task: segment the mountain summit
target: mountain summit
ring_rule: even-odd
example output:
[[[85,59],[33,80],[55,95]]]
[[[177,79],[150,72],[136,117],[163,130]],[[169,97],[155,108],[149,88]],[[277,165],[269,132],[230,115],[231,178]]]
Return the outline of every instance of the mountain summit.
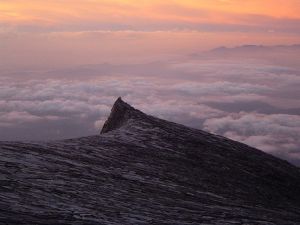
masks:
[[[118,128],[122,126],[129,118],[142,114],[143,113],[139,111],[133,108],[133,107],[126,103],[119,97],[112,107],[111,113],[109,117],[105,123],[101,131],[101,134],[106,133],[113,130]]]
[[[76,139],[35,143],[31,142],[0,142],[0,224],[86,224],[90,225],[103,224],[253,224],[300,224],[300,172],[298,168],[282,160],[241,143],[219,136],[147,115],[129,105],[119,98],[115,103],[108,119],[105,123],[100,135]]]

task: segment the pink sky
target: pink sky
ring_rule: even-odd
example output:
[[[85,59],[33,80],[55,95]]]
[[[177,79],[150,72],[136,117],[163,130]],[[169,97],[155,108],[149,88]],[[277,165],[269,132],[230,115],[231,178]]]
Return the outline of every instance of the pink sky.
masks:
[[[153,60],[172,55],[183,55],[210,49],[219,46],[234,46],[246,44],[257,44],[270,45],[299,43],[300,37],[300,18],[299,14],[300,4],[299,0],[254,0],[250,1],[238,0],[153,0],[149,1],[117,0],[77,0],[72,2],[65,0],[50,1],[26,0],[12,0],[8,1],[0,1],[0,63],[2,67],[15,66],[31,66],[71,65],[108,62],[119,62],[143,60]]]

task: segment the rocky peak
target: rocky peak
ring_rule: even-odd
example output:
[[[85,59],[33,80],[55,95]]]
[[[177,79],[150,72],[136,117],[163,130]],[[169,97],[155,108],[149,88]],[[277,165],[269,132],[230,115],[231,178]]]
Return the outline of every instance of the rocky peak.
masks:
[[[139,115],[143,114],[143,113],[137,110],[124,101],[119,97],[114,104],[111,110],[111,112],[108,118],[104,124],[102,130],[101,129],[101,134],[120,128],[128,119],[139,116]]]
[[[147,115],[129,105],[119,98],[115,103],[101,133],[113,131],[111,135],[101,135],[57,141],[35,143],[25,142],[0,142],[0,174],[1,178],[0,193],[0,224],[16,224],[20,225],[35,224],[55,225],[60,224],[120,224],[124,225],[141,224],[266,224],[300,225],[300,177],[299,168],[244,144]]]

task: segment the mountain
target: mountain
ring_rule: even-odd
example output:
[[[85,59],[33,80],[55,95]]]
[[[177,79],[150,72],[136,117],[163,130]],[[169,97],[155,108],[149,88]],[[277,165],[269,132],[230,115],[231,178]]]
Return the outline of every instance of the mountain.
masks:
[[[207,60],[221,61],[222,62],[227,61],[227,63],[231,63],[246,62],[251,65],[253,62],[266,65],[269,64],[279,66],[286,68],[294,69],[299,70],[300,68],[298,59],[300,54],[300,44],[295,44],[293,45],[276,45],[272,46],[260,45],[243,45],[235,47],[220,47],[210,50],[202,52],[195,52],[187,56],[189,60],[205,62]]]
[[[298,51],[300,50],[300,46],[299,44],[296,44],[292,45],[276,45],[272,46],[258,45],[243,45],[231,48],[223,46],[211,50],[208,52],[215,53],[240,53],[249,52],[256,53],[263,52],[267,52],[267,51],[271,53],[274,51]]]
[[[275,45],[271,46],[263,45],[244,45],[233,47],[227,47],[223,46],[219,47],[206,51],[198,53],[193,53],[188,56],[192,59],[217,59],[219,58],[223,60],[234,59],[242,59],[246,60],[252,59],[269,60],[277,62],[279,60],[283,60],[287,58],[286,60],[293,60],[293,56],[298,56],[300,51],[300,45],[296,44],[292,45]]]
[[[108,119],[104,125],[100,135],[68,140],[44,142],[0,142],[0,174],[1,178],[0,195],[0,224],[108,224],[281,224],[300,224],[300,169],[287,162],[248,146],[225,138],[163,120],[147,115],[124,102],[119,98],[115,103]]]

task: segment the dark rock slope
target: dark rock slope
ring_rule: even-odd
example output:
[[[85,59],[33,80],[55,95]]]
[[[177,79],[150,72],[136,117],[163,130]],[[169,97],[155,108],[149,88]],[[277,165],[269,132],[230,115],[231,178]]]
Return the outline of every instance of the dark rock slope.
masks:
[[[118,98],[109,117],[102,130],[101,135],[70,140],[34,143],[0,142],[0,224],[88,224],[232,224],[300,224],[300,173],[298,168],[284,161],[245,145],[225,138],[149,116],[131,107]]]

